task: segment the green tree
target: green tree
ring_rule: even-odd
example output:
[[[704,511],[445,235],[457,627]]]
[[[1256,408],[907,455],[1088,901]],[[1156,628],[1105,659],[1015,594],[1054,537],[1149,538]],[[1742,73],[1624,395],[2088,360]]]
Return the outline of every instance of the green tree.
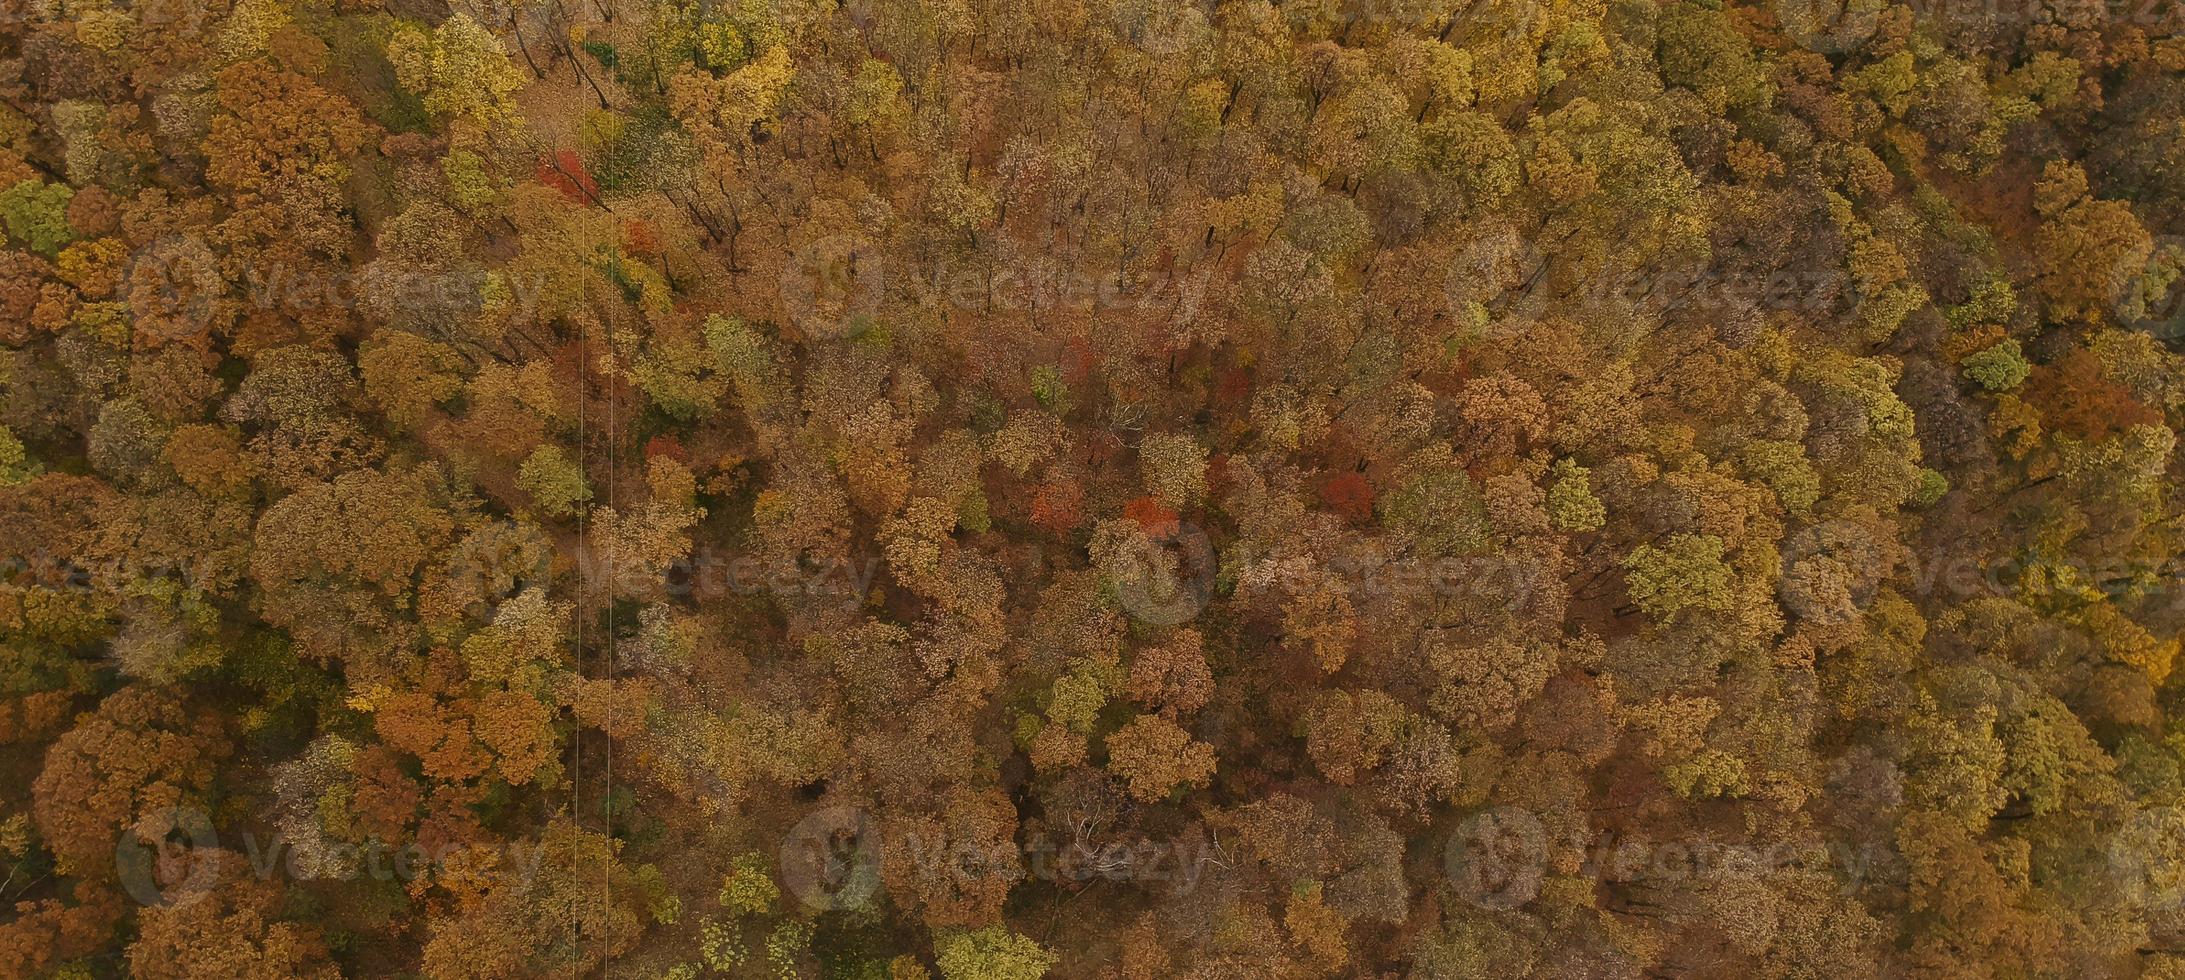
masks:
[[[942,975],[947,980],[1039,980],[1059,961],[1059,957],[1032,940],[1000,926],[991,926],[976,930],[947,932],[935,939],[936,958]]]
[[[1662,547],[1642,543],[1623,558],[1628,592],[1635,605],[1658,620],[1671,620],[1687,609],[1722,611],[1730,607],[1732,571],[1724,561],[1724,541],[1712,535],[1682,533],[1670,535]]]
[[[549,517],[567,517],[576,513],[579,506],[593,497],[581,467],[568,459],[560,446],[550,444],[538,448],[521,465],[517,478],[518,486],[531,496],[534,503]]]
[[[1965,375],[1990,392],[2010,391],[2024,381],[2030,373],[2031,365],[2025,358],[2017,339],[2005,339],[1987,348],[1966,356],[1960,364]]]
[[[76,236],[67,219],[67,210],[74,193],[67,185],[46,183],[33,179],[24,179],[0,192],[0,224],[4,224],[9,235],[29,249],[52,258]]]

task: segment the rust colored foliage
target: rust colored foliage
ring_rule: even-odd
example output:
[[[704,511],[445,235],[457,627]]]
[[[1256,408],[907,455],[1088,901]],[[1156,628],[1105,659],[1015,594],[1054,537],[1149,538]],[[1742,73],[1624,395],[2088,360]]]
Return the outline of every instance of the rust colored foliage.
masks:
[[[2185,418],[2185,39],[2134,4],[2055,3],[1974,19],[1937,4],[1674,0],[1615,3],[1207,2],[477,3],[14,1],[0,25],[0,980],[256,977],[1077,980],[2185,976],[2185,703],[2181,433]]]

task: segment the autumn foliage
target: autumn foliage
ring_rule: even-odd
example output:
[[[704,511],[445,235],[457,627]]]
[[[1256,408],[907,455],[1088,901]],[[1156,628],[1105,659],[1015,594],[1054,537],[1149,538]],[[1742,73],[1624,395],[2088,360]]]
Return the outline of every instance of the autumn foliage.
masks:
[[[2185,592],[2185,319],[2185,38],[2161,4],[1811,4],[1731,0],[1481,3],[1204,0],[456,3],[10,2],[0,25],[0,979],[387,977],[899,980],[2185,976]]]

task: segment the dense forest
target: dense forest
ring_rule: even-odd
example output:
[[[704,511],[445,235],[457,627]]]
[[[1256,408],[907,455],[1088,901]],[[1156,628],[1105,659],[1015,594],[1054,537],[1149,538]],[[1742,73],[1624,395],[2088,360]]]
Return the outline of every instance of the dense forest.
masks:
[[[2185,977],[2185,500],[2185,9],[2170,1],[1675,0],[0,0],[0,977],[11,978],[1386,978]]]

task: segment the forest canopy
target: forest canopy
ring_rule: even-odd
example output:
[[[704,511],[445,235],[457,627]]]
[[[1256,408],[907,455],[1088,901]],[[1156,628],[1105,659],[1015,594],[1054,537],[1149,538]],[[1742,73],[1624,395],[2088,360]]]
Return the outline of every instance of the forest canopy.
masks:
[[[1871,0],[0,0],[0,941],[0,977],[975,980],[1224,978],[2185,977],[2185,552],[2185,9],[2174,3],[1895,4]]]

